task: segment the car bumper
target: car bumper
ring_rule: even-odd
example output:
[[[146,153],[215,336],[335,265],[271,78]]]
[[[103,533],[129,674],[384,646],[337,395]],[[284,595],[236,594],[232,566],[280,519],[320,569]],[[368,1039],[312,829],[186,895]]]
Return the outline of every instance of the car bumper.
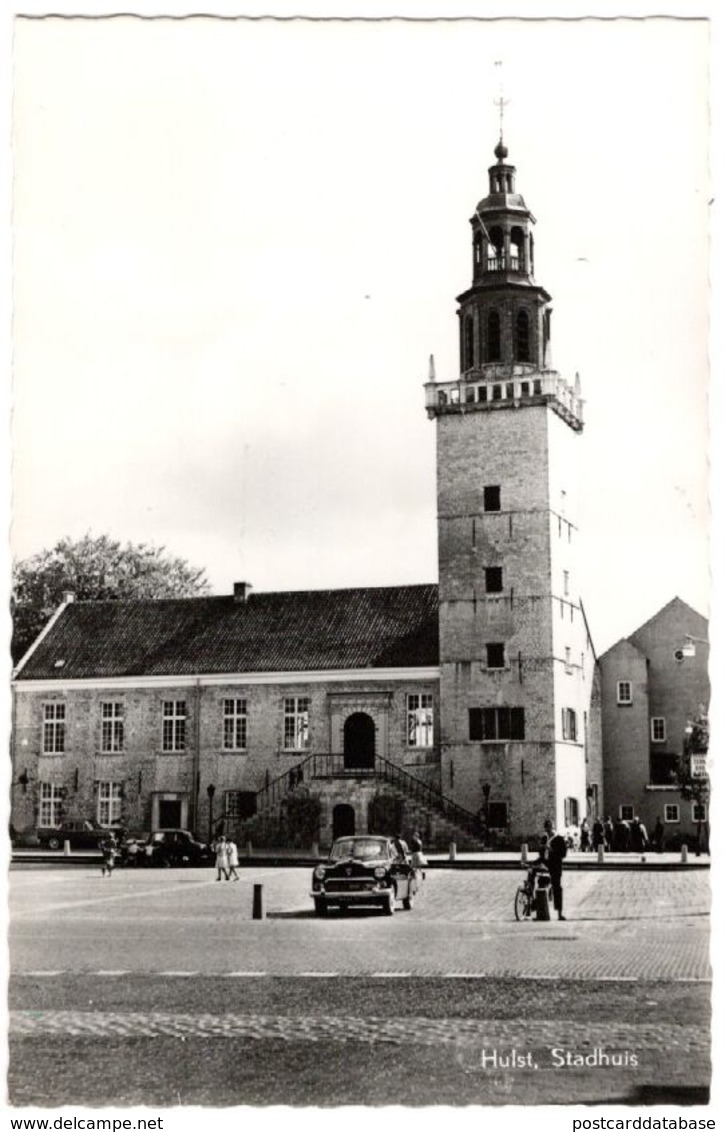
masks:
[[[395,889],[390,887],[365,890],[333,892],[311,890],[310,895],[314,900],[321,900],[333,904],[350,904],[355,903],[364,904],[375,903],[395,896]]]

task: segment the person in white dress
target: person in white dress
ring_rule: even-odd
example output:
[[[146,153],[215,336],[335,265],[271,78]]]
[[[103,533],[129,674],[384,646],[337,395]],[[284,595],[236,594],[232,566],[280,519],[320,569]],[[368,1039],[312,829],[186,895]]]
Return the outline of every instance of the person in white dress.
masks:
[[[236,870],[239,863],[238,856],[238,851],[236,843],[230,838],[226,842],[227,879],[231,879],[232,874],[235,881],[240,879]]]

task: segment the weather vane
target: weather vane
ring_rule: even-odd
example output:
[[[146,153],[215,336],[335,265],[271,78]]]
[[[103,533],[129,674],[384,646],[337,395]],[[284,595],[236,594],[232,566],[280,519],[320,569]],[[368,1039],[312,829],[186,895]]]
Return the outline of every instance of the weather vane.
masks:
[[[503,82],[502,59],[495,62],[495,67],[498,68],[499,80],[499,93],[498,97],[494,99],[494,104],[499,107],[500,129],[500,140],[503,141],[503,129],[504,107],[508,104],[508,100],[504,99],[503,86]]]

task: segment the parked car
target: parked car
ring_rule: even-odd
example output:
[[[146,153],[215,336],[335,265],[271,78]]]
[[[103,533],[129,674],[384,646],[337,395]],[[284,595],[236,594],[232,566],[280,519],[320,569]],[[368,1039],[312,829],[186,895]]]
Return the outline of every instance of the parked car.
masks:
[[[98,849],[102,842],[112,831],[119,840],[122,835],[122,831],[117,829],[112,830],[102,826],[93,819],[87,820],[68,820],[55,827],[47,828],[38,828],[37,833],[38,843],[43,847],[51,849],[58,849],[63,847],[65,841],[69,841],[71,849]]]
[[[343,908],[368,905],[380,907],[388,916],[394,914],[396,901],[401,901],[404,909],[410,910],[417,890],[417,874],[410,862],[399,854],[390,838],[376,835],[340,837],[333,843],[328,860],[313,869],[311,892],[316,914],[324,916],[331,905]]]
[[[190,831],[182,829],[166,829],[152,832],[143,847],[143,863],[150,866],[196,866],[212,864],[213,855],[209,845],[196,840]]]

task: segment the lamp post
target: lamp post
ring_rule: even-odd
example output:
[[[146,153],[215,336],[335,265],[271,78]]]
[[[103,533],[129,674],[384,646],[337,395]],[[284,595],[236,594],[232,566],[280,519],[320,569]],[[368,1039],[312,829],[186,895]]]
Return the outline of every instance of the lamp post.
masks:
[[[209,801],[208,818],[208,840],[210,844],[212,840],[213,812],[213,801],[215,793],[215,785],[211,782],[207,787],[207,793]]]

